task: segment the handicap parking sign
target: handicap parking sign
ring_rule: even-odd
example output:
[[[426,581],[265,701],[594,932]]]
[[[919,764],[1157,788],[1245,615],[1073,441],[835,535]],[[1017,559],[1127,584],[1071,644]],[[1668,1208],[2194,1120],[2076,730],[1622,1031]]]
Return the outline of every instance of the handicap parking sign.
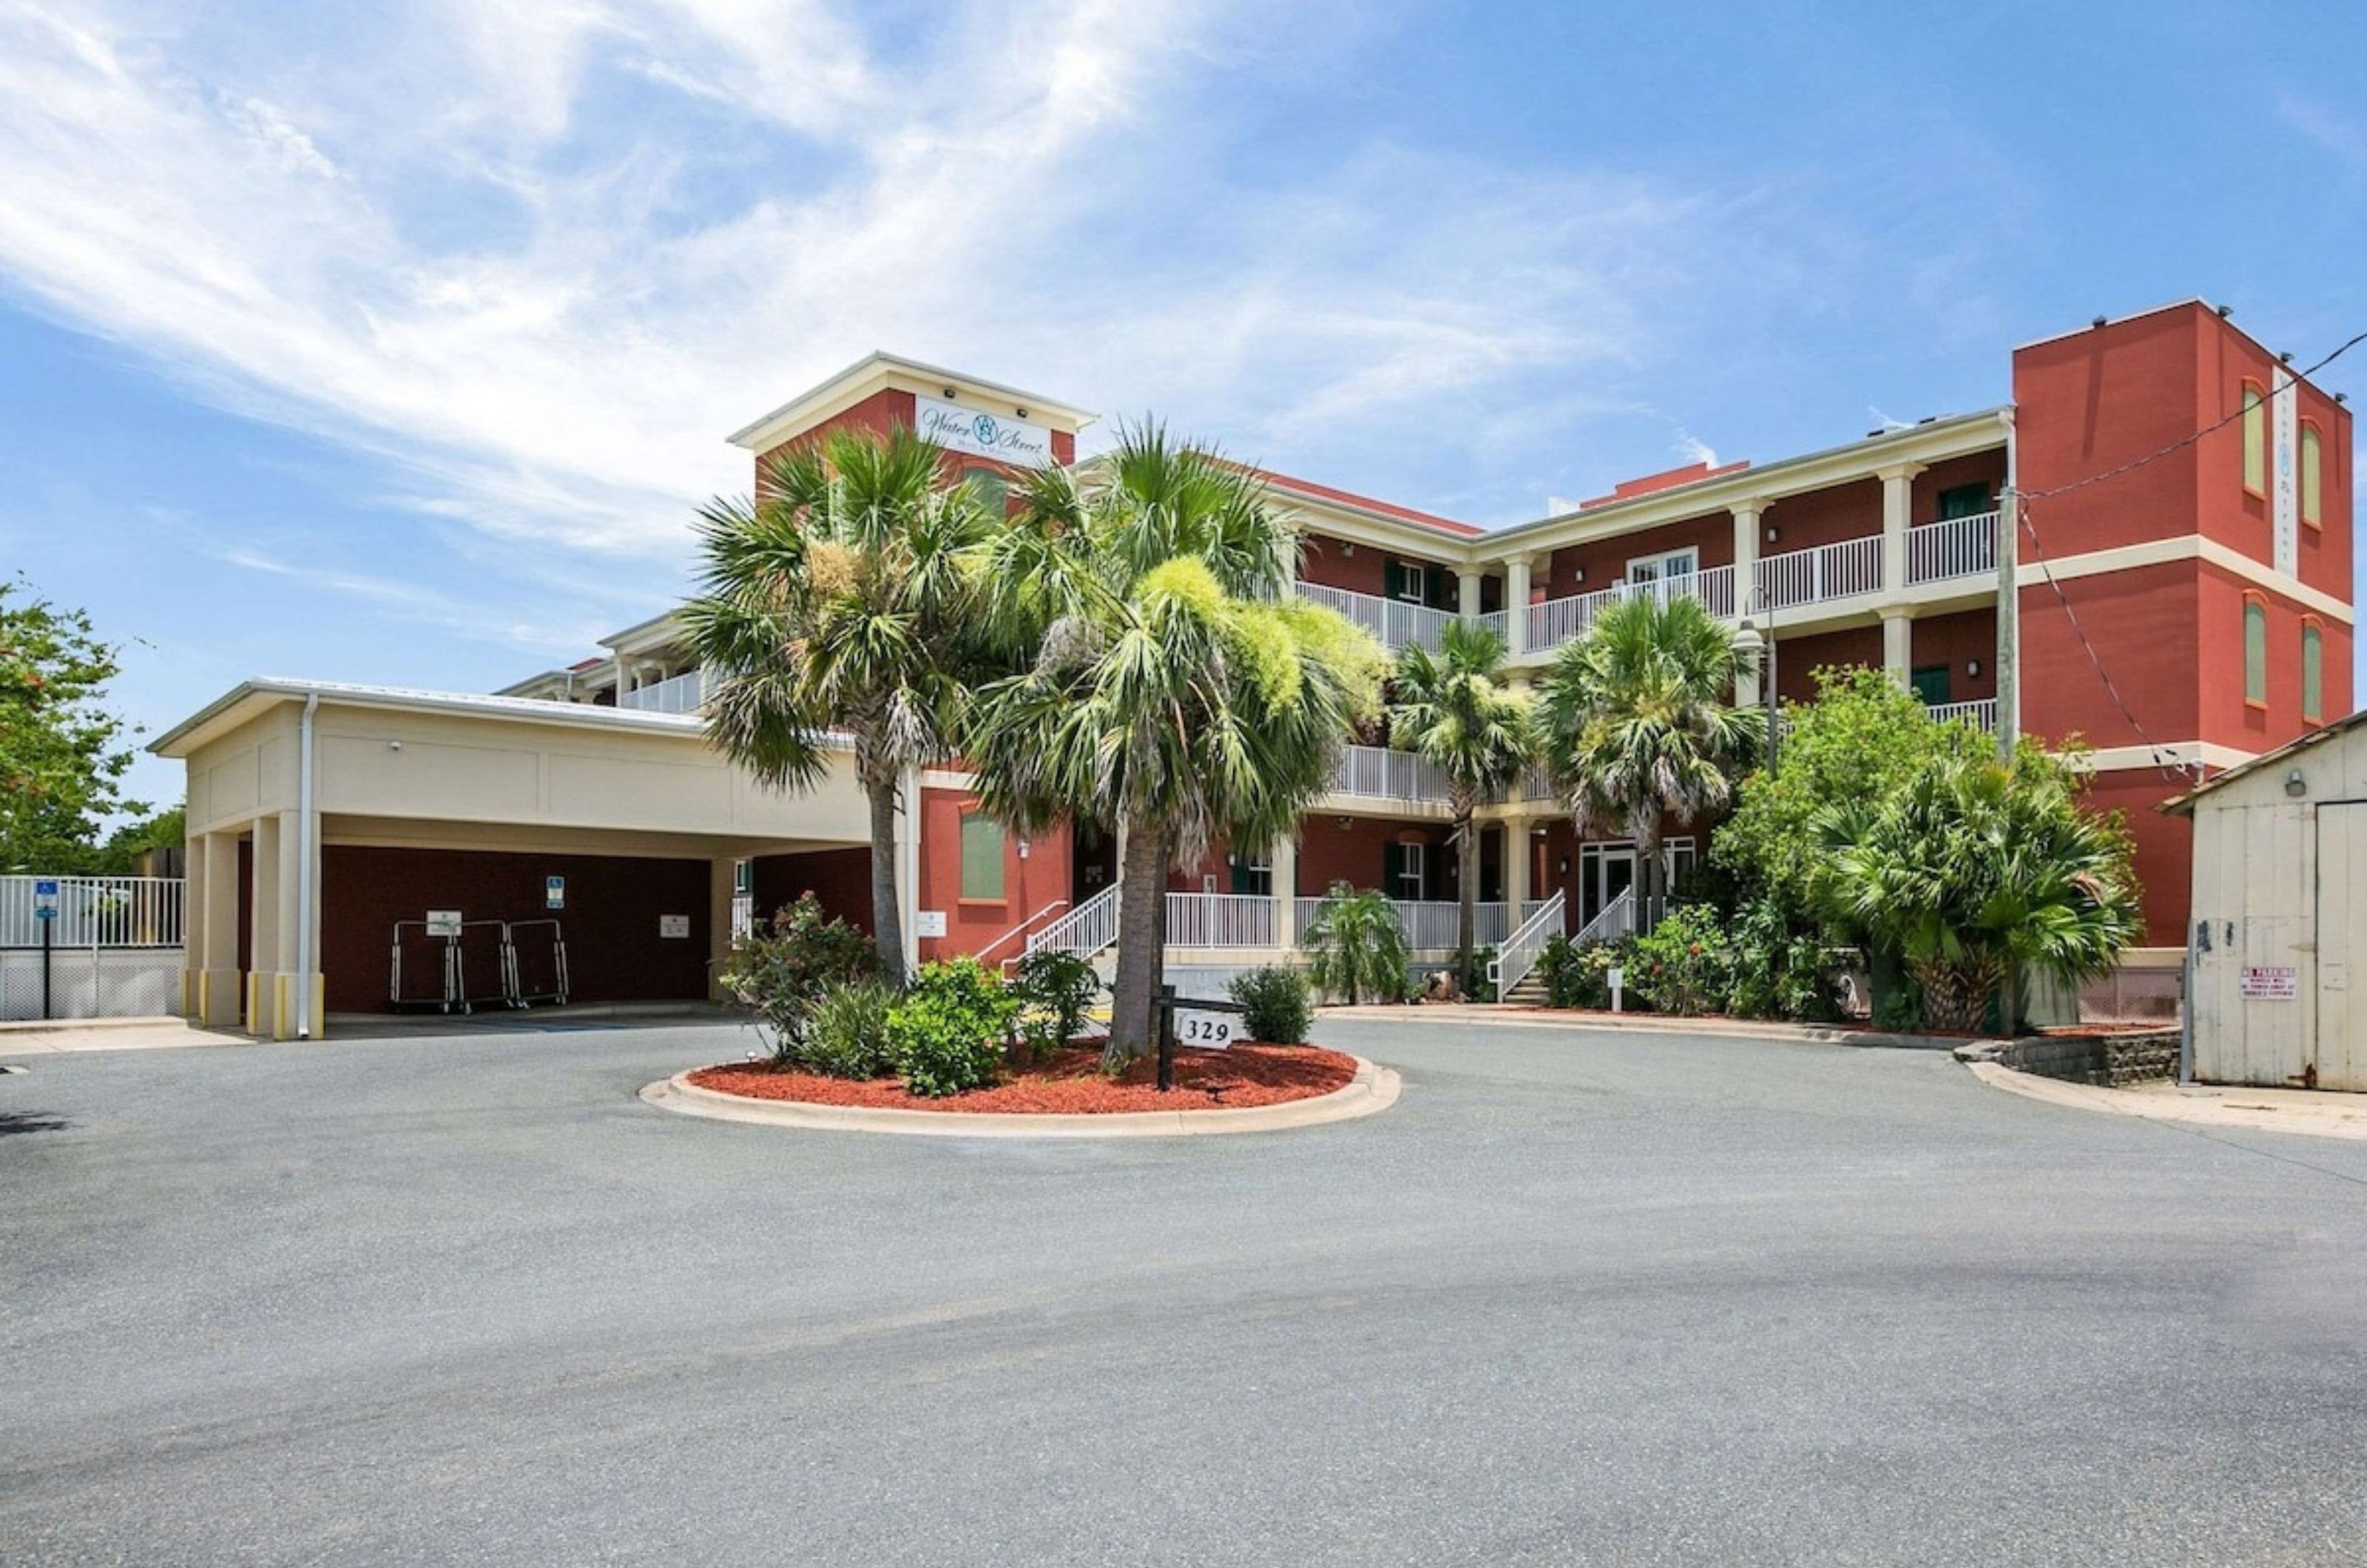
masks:
[[[40,878],[35,880],[33,889],[36,919],[45,920],[56,919],[59,911],[60,884],[56,878]]]

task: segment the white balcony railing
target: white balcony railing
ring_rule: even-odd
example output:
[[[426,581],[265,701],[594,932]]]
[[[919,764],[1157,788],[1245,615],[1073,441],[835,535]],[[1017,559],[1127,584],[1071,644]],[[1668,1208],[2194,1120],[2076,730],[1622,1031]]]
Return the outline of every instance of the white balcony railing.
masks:
[[[1997,562],[1996,537],[1999,513],[1992,512],[1921,525],[1907,531],[1907,581],[1911,585],[1994,571]]]
[[[1882,588],[1882,537],[1876,535],[1761,558],[1757,564],[1757,582],[1761,593],[1752,607],[1768,606],[1777,610],[1874,592]]]
[[[1477,617],[1478,624],[1484,628],[1493,633],[1500,641],[1509,638],[1509,614],[1505,611],[1500,610],[1482,614]]]
[[[1167,944],[1171,947],[1208,948],[1270,948],[1281,945],[1279,917],[1283,900],[1269,896],[1193,893],[1171,893],[1166,896]]]
[[[1304,581],[1297,586],[1301,597],[1331,609],[1368,631],[1391,652],[1415,644],[1434,651],[1440,645],[1444,627],[1457,619],[1455,612]]]
[[[1984,733],[1995,734],[1998,717],[1996,698],[1983,699],[1931,705],[1928,710],[1931,717],[1941,722],[1966,722]]]
[[[1416,803],[1445,801],[1448,781],[1444,769],[1412,753],[1378,747],[1353,745],[1344,749],[1333,777],[1331,793],[1337,795]]]
[[[1639,582],[1624,580],[1591,592],[1533,604],[1528,611],[1529,648],[1539,652],[1584,635],[1604,609],[1631,599],[1651,595],[1664,601],[1680,596],[1696,598],[1717,618],[1731,619],[1736,615],[1735,574],[1732,566],[1720,566],[1696,572]]]
[[[704,705],[708,693],[707,672],[701,668],[619,694],[618,706],[630,710],[681,715],[697,713]]]

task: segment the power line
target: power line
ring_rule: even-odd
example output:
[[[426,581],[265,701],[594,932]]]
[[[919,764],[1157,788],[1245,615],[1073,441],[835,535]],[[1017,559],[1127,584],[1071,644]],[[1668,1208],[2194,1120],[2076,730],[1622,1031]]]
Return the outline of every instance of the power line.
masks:
[[[2247,409],[2241,405],[2233,412],[2155,452],[2112,468],[2046,491],[2029,492],[2029,499],[2048,499],[2113,479],[2178,453],[2245,416]],[[2354,335],[2322,358],[2297,372],[2288,371],[2296,382],[2308,378],[2367,339],[2367,330]]]

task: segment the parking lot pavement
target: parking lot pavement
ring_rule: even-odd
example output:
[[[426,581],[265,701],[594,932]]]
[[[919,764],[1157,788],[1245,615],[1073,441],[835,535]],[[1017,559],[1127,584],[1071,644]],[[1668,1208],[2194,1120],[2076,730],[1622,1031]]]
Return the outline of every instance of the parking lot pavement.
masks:
[[[1941,1055],[1810,1044],[1327,1021],[1321,1038],[1400,1069],[1403,1100],[1370,1120],[1268,1136],[1047,1144],[797,1133],[667,1116],[633,1099],[643,1083],[749,1043],[733,1026],[462,1031],[323,1044],[42,1057],[0,1084],[0,1560],[11,1562],[1713,1562],[2120,1563],[2367,1561],[2366,1145],[2112,1119],[1995,1093]]]

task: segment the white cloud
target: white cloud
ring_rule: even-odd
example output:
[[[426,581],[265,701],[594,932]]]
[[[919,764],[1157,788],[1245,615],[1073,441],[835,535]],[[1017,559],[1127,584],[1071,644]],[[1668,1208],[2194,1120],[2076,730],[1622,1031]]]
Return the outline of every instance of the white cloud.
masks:
[[[416,479],[410,504],[492,536],[612,553],[677,551],[691,504],[747,475],[720,434],[875,345],[895,348],[1079,400],[1158,405],[1251,456],[1325,441],[1384,415],[1420,439],[1486,441],[1490,420],[1518,421],[1534,387],[1632,362],[1659,299],[1681,288],[1704,215],[1650,183],[1483,171],[1383,145],[1282,188],[1251,188],[1229,173],[1208,129],[1253,69],[1257,18],[1178,0],[1082,0],[1034,9],[1020,28],[996,6],[934,6],[935,33],[889,50],[822,0],[418,0],[334,52],[213,37],[164,0],[52,7],[0,0],[0,270],[59,317],[147,350],[221,401],[398,459]],[[697,135],[667,133],[672,111],[708,117]],[[1221,58],[1235,77],[1212,85],[1195,74]]]
[[[1719,466],[1719,456],[1714,448],[1680,425],[1677,430],[1672,450],[1691,463],[1700,463],[1711,468]]]

